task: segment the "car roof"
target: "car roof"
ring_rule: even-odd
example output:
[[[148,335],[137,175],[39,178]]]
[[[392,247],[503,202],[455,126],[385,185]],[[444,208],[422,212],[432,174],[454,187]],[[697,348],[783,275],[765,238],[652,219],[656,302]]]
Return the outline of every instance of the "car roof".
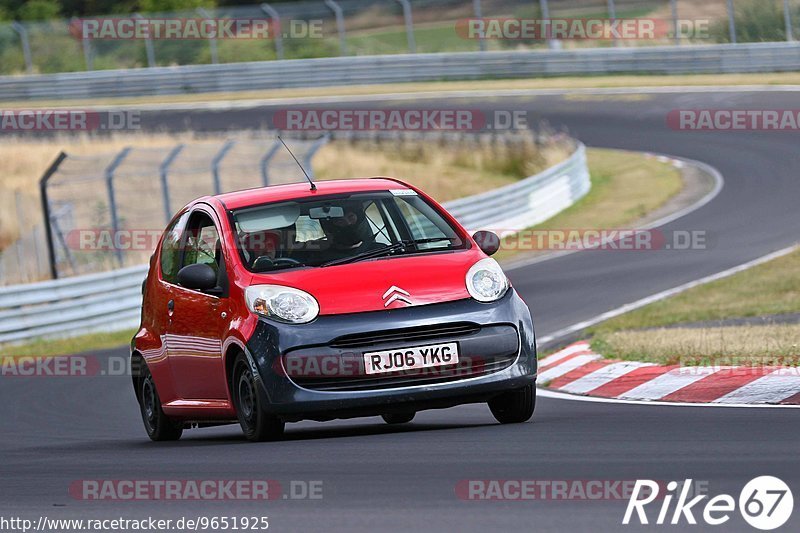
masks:
[[[316,196],[320,196],[336,194],[404,189],[411,189],[407,184],[393,178],[381,177],[374,178],[363,178],[336,180],[314,181],[317,189],[312,191],[308,182],[295,183],[248,189],[218,195],[214,197],[223,203],[226,208],[230,210],[273,202],[312,198]]]

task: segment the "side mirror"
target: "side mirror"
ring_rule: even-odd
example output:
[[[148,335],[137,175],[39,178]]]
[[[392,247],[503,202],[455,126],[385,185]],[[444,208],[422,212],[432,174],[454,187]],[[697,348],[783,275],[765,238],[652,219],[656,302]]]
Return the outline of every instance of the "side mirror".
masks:
[[[202,291],[207,291],[213,289],[217,286],[217,274],[212,267],[207,264],[191,264],[180,269],[177,275],[178,283],[185,288]]]
[[[482,231],[484,230],[476,232],[473,236],[474,241],[475,240],[479,247],[486,255],[490,256],[496,253],[500,247],[500,239],[498,235],[490,231]]]

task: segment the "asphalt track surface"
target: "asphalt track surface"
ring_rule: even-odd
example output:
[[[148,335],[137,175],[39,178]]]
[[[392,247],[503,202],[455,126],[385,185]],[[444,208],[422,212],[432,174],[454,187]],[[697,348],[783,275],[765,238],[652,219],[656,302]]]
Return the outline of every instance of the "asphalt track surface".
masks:
[[[534,422],[513,426],[497,426],[483,404],[421,413],[406,427],[388,427],[377,418],[289,425],[286,441],[262,444],[246,443],[236,426],[187,431],[179,443],[155,444],[146,439],[128,378],[99,376],[88,378],[2,378],[0,390],[0,516],[97,518],[266,515],[273,531],[337,530],[584,531],[638,530],[633,526],[620,526],[626,501],[462,501],[454,492],[458,481],[472,479],[609,480],[652,479],[666,481],[690,478],[708,483],[709,493],[738,495],[745,482],[759,475],[781,476],[800,497],[800,461],[797,454],[797,411],[786,409],[676,407],[582,402],[540,398]],[[525,109],[593,146],[658,152],[703,161],[720,170],[726,184],[714,201],[661,229],[706,231],[711,245],[707,250],[631,252],[594,251],[583,252],[512,270],[509,277],[532,308],[539,335],[545,335],[623,304],[742,263],[797,242],[800,223],[799,136],[795,133],[673,131],[666,126],[666,113],[675,108],[797,109],[800,97],[796,92],[688,92],[637,96],[537,96],[392,102],[392,106],[497,110]],[[74,500],[67,492],[71,482],[83,479],[275,479],[287,488],[291,480],[322,480],[323,500],[280,499],[268,502],[95,502]],[[261,127],[276,108],[143,113],[144,128],[203,131]],[[715,528],[681,525],[671,529],[752,530],[736,512],[728,524]],[[798,530],[800,511],[784,527]],[[125,356],[125,348],[98,355]],[[381,107],[373,101],[357,108]]]

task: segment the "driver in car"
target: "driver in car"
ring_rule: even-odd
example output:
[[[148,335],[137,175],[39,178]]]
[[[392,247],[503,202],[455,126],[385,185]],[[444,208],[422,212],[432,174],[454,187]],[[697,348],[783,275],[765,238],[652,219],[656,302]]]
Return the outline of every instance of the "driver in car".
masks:
[[[375,236],[361,202],[351,201],[341,205],[344,211],[344,216],[340,217],[321,219],[320,224],[326,237],[318,241],[318,244],[327,243],[321,248],[325,249],[326,260],[334,260],[355,255],[367,251],[384,247],[375,241]]]

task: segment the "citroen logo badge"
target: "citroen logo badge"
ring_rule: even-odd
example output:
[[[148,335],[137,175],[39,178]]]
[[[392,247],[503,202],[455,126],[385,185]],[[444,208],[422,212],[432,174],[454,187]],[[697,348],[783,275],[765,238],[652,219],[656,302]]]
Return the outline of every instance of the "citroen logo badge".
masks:
[[[383,294],[382,299],[385,300],[384,307],[388,307],[389,306],[396,301],[401,301],[408,305],[412,305],[412,303],[409,298],[410,298],[410,294],[408,292],[401,288],[393,285]]]

